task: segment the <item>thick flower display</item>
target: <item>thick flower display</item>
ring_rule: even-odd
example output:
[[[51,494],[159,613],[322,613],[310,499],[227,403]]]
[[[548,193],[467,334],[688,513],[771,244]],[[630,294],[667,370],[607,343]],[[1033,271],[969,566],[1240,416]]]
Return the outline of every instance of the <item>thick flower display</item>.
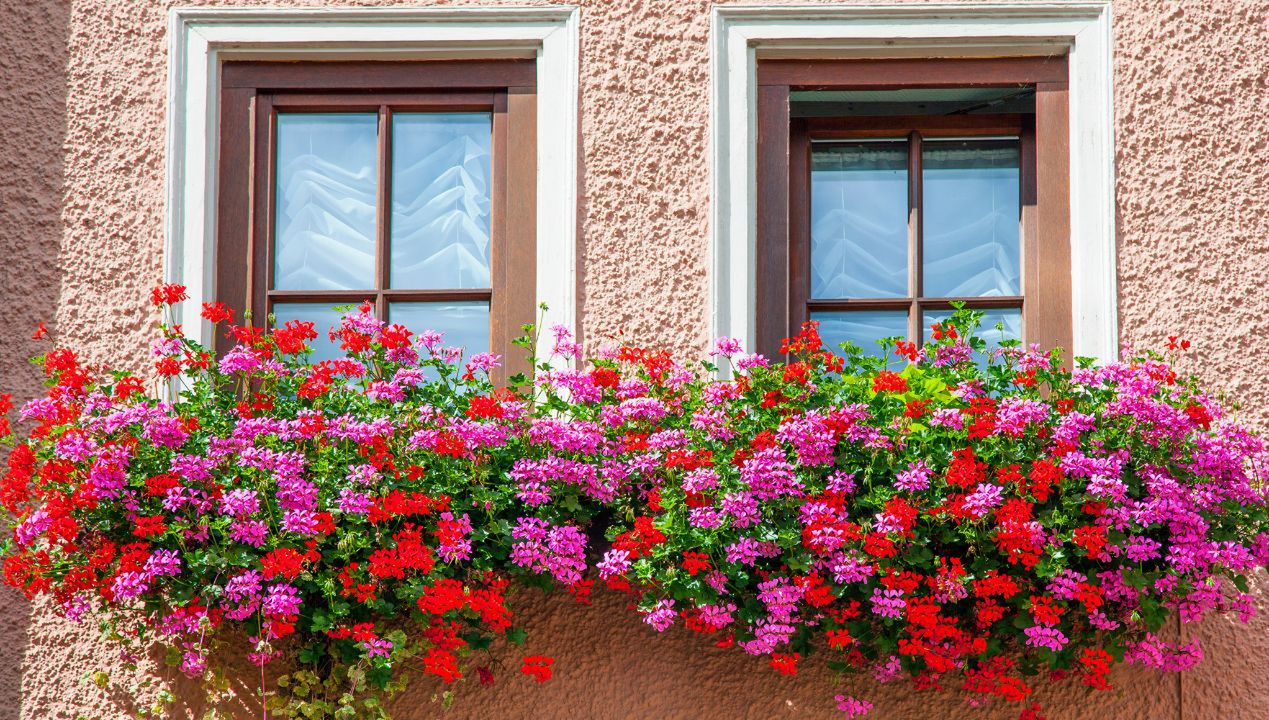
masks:
[[[285,716],[387,717],[381,698],[402,688],[407,660],[441,683],[498,681],[485,652],[495,643],[525,643],[509,603],[516,586],[558,587],[584,603],[594,590],[627,593],[652,633],[678,626],[764,659],[769,672],[791,675],[813,661],[887,682],[906,677],[917,689],[955,688],[974,699],[1016,703],[1022,719],[1042,717],[1031,695],[1037,679],[1072,678],[1108,690],[1110,669],[1120,661],[1183,671],[1203,658],[1197,643],[1169,644],[1157,634],[1174,615],[1189,624],[1214,613],[1252,614],[1249,575],[1269,563],[1266,447],[1161,355],[1141,354],[1103,366],[1008,342],[993,350],[973,334],[976,314],[960,310],[923,345],[891,340],[880,358],[855,348],[827,351],[812,324],[783,345],[786,362],[745,353],[733,339],[721,338],[707,362],[687,367],[663,350],[600,346],[588,360],[567,329],[555,328],[544,348],[525,338],[535,373],[492,384],[499,357],[446,346],[440,334],[384,324],[365,306],[350,310],[330,333],[343,358],[310,362],[317,327],[295,320],[273,330],[236,324],[228,307],[208,303],[203,314],[233,345],[219,357],[161,323],[150,379],[90,368],[72,349],[54,348],[41,357],[49,392],[17,410],[26,439],[13,444],[0,491],[13,531],[3,545],[5,581],[30,596],[49,594],[72,621],[96,615],[125,643],[162,642],[180,669],[195,677],[214,670],[219,629],[239,627],[251,662],[290,665],[268,705]],[[519,669],[531,684],[567,671],[568,659],[526,654]],[[824,698],[824,716],[853,717],[870,712],[868,699],[838,695]],[[152,298],[163,312],[184,299],[184,287],[164,285]]]

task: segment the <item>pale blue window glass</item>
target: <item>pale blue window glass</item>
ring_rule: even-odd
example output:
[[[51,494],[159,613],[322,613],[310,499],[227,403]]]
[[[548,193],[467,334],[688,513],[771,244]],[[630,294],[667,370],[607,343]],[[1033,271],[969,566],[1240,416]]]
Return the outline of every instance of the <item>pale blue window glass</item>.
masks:
[[[813,144],[811,164],[811,297],[825,299],[860,297],[904,297],[908,295],[908,154],[906,141]]]
[[[308,343],[315,350],[309,357],[309,361],[315,364],[321,361],[344,357],[345,353],[329,338],[329,329],[339,326],[343,313],[335,310],[333,305],[322,303],[278,303],[273,304],[273,313],[275,317],[274,327],[283,327],[287,321],[295,320],[313,322],[318,337]]]
[[[1022,336],[1021,328],[1022,322],[1021,309],[995,309],[982,311],[983,317],[979,326],[975,331],[976,335],[985,340],[987,345],[986,354],[990,355],[1000,347],[1000,343],[1005,340],[1019,340]],[[924,314],[924,337],[927,342],[932,338],[932,324],[943,323],[951,317],[952,311],[944,311],[929,311]],[[980,367],[985,366],[987,356],[975,357]],[[997,329],[998,324],[1003,325],[1003,330]]]
[[[923,294],[928,297],[1014,296],[1020,294],[1020,150],[1018,140],[985,140],[971,141],[930,139],[922,144],[923,226]]]
[[[389,306],[389,322],[404,326],[416,334],[431,330],[443,333],[442,345],[464,348],[466,358],[476,353],[488,351],[490,330],[489,303],[485,301],[465,301],[439,302],[398,302]]]
[[[377,147],[378,121],[375,113],[279,113],[277,117],[276,191],[274,261],[274,288],[284,290],[335,290],[373,287],[376,233]]]
[[[395,288],[490,288],[491,167],[492,116],[488,113],[397,113],[392,116],[392,199],[390,285]]]
[[[861,348],[865,354],[881,357],[883,353],[882,346],[876,342],[881,339],[892,337],[906,338],[908,333],[908,313],[904,311],[823,311],[811,313],[810,320],[820,321],[819,332],[825,347],[838,353],[840,343],[848,341]]]

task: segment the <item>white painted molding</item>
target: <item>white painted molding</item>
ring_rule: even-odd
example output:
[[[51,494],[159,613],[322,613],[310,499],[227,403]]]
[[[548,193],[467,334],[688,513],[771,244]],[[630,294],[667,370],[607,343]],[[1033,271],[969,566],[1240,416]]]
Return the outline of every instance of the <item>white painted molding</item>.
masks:
[[[201,302],[210,301],[214,286],[219,68],[224,59],[396,59],[526,57],[537,60],[537,258],[536,281],[538,301],[550,306],[546,322],[576,329],[576,265],[578,137],[578,9],[570,5],[529,8],[413,8],[367,9],[174,8],[169,15],[167,202],[165,237],[165,274],[168,281],[186,284],[190,297],[179,318],[189,334],[206,343],[211,339],[211,327],[199,317]]]
[[[756,229],[756,62],[758,57],[893,57],[1012,56],[1069,51],[1071,214],[1073,353],[1106,361],[1119,356],[1115,256],[1115,191],[1111,16],[1110,1],[1052,1],[1033,2],[782,6],[715,6],[711,20],[712,296],[713,334],[734,336],[751,348],[757,331],[754,304]]]

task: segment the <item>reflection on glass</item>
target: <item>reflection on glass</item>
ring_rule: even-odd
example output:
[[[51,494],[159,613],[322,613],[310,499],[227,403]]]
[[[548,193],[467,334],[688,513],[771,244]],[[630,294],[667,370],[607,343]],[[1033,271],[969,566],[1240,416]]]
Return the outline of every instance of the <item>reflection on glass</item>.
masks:
[[[894,337],[906,338],[908,331],[908,314],[904,311],[822,311],[811,313],[810,319],[820,321],[819,332],[826,348],[838,351],[841,342],[850,342],[859,347],[868,355],[883,357],[883,347],[876,342],[880,339]]]
[[[1020,295],[1020,153],[1018,140],[947,141],[929,140],[922,145],[924,295],[930,297],[958,297]]]
[[[998,348],[1002,340],[1021,340],[1021,309],[995,309],[993,310],[984,310],[981,323],[975,331],[976,335],[986,341],[988,356]],[[923,314],[924,338],[928,342],[932,336],[931,326],[936,323],[942,323],[951,317],[953,311],[930,311]],[[986,357],[981,357],[977,359],[979,366],[985,366]],[[998,324],[1003,325],[1003,331],[996,328]]]
[[[490,208],[491,114],[487,113],[402,113],[393,115],[392,156],[391,286],[398,288],[482,288],[490,286]]]
[[[275,317],[274,327],[281,327],[288,321],[295,320],[313,322],[318,337],[308,344],[315,350],[309,357],[309,362],[315,364],[321,361],[339,358],[345,354],[336,343],[330,340],[328,330],[340,324],[342,314],[331,305],[323,303],[273,303],[273,313]]]
[[[908,183],[906,142],[814,144],[812,151],[811,198],[811,298],[880,297],[903,297],[908,295]]]
[[[490,321],[488,301],[456,301],[452,302],[402,302],[389,305],[389,322],[402,325],[416,334],[431,330],[443,333],[442,345],[464,348],[464,357],[489,350]]]
[[[377,114],[321,114],[279,113],[277,120],[277,170],[274,263],[275,289],[354,289],[374,286],[376,216]]]

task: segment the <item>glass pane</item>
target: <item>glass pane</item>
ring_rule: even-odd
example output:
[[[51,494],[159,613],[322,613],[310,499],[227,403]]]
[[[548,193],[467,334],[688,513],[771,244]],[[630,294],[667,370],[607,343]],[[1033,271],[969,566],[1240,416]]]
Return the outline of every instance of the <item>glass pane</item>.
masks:
[[[390,285],[399,288],[490,288],[490,174],[492,121],[490,113],[404,113],[393,115],[391,260]]]
[[[1011,339],[1016,340],[1021,339],[1021,309],[996,309],[994,310],[985,310],[981,323],[975,333],[987,342],[988,354],[999,348],[1001,340]],[[951,311],[926,311],[923,319],[925,340],[930,341],[932,334],[931,325],[945,321],[952,315]],[[996,329],[998,323],[1003,324],[1004,332]],[[984,365],[986,358],[979,358],[980,366]]]
[[[811,313],[810,318],[820,322],[819,331],[825,347],[838,352],[840,343],[848,341],[861,348],[867,355],[882,356],[883,350],[877,341],[884,338],[893,337],[907,338],[908,332],[908,314],[904,311],[823,311]]]
[[[456,301],[452,302],[404,302],[392,304],[389,308],[389,321],[406,327],[417,334],[429,330],[443,333],[442,345],[464,348],[466,357],[489,350],[490,319],[488,301]]]
[[[309,360],[313,363],[344,357],[345,353],[340,349],[338,344],[330,340],[328,331],[340,323],[342,313],[334,309],[334,306],[321,303],[274,303],[273,312],[275,319],[274,327],[280,327],[290,320],[296,320],[313,322],[318,337],[309,343],[314,350]]]
[[[280,113],[277,117],[277,166],[274,287],[278,289],[357,289],[374,287],[377,165],[377,114],[312,114]]]
[[[923,221],[924,295],[928,297],[954,297],[1020,295],[1020,153],[1018,140],[950,141],[931,140],[923,144]]]
[[[907,142],[814,144],[812,151],[811,201],[811,298],[880,297],[904,297],[908,295],[908,199]]]

